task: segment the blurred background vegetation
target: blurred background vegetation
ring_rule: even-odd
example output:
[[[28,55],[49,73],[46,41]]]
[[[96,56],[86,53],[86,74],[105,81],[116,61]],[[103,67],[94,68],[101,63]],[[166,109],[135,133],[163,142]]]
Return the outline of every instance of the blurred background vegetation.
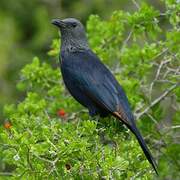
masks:
[[[135,1],[131,0],[73,0],[69,1],[65,0],[33,0],[29,1],[21,0],[16,1],[12,0],[1,0],[0,3],[0,73],[0,118],[2,121],[2,108],[5,103],[9,103],[22,99],[23,95],[22,93],[16,91],[15,87],[18,80],[19,70],[26,64],[32,60],[35,55],[39,57],[44,60],[48,59],[47,58],[47,51],[49,50],[51,43],[53,37],[58,36],[56,30],[50,23],[52,18],[58,17],[60,18],[71,17],[75,17],[80,19],[84,23],[85,23],[90,14],[97,14],[104,19],[108,18],[114,10],[128,10],[129,13],[137,9]],[[147,2],[152,5],[156,8],[163,12],[165,8],[163,2],[154,0],[148,0]]]

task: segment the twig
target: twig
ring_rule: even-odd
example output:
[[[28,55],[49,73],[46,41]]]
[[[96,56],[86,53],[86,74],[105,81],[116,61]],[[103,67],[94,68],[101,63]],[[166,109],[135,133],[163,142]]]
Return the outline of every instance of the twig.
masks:
[[[178,69],[172,69],[174,68],[167,67],[168,70],[175,73],[176,74],[180,74],[179,69],[180,71],[180,67],[176,68]]]
[[[52,162],[52,167],[49,173],[49,176],[54,170],[57,175],[58,177],[59,175],[59,174],[56,167],[56,164],[59,159],[58,157],[53,161]]]
[[[39,156],[33,153],[34,156],[39,159],[45,162],[49,162],[47,163],[53,164],[54,162],[54,161],[49,160],[45,158]]]
[[[45,136],[45,137],[47,141],[47,142],[51,144],[51,146],[53,146],[56,151],[58,151],[57,147],[53,144],[47,136]]]
[[[176,83],[169,80],[156,80],[157,83],[163,83],[176,84]]]
[[[162,61],[159,66],[157,70],[157,71],[156,75],[154,79],[150,85],[149,92],[150,100],[151,98],[152,90],[155,83],[158,79],[160,75],[161,70],[163,66],[164,65],[170,62],[170,60],[165,60],[167,61]],[[163,51],[163,54],[165,51],[167,50]],[[161,54],[162,54],[162,53],[161,52]]]
[[[33,171],[34,169],[31,163],[30,153],[30,149],[27,145],[27,162],[31,170]]]
[[[168,48],[165,48],[163,51],[153,57],[152,60],[155,60],[156,59],[163,54],[168,51]],[[159,64],[155,62],[153,63],[158,66],[159,66]]]
[[[150,117],[152,121],[156,124],[158,124],[158,122],[156,120],[151,114],[147,113],[148,117]]]
[[[133,31],[133,29],[131,29],[127,37],[124,41],[122,46],[121,51],[122,52],[130,39],[132,35]]]
[[[124,45],[126,45],[130,39],[132,35],[133,31],[133,30],[132,28],[128,35],[125,41],[124,40]]]
[[[169,68],[171,67],[167,67],[166,66],[167,70],[164,74],[163,77],[164,80],[166,78],[169,73],[175,73],[172,75],[179,76],[180,75],[180,71],[179,73],[180,67],[176,68],[178,69]]]
[[[177,126],[166,127],[163,129],[176,129],[180,128],[180,125],[175,125]]]
[[[0,176],[13,176],[13,173],[9,172],[0,172]]]
[[[161,95],[156,99],[152,102],[151,103],[146,109],[145,107],[145,110],[136,115],[136,119],[139,119],[145,114],[154,106],[167,96],[167,95],[179,85],[180,85],[179,83],[177,83],[173,85],[168,89]]]
[[[140,110],[144,107],[144,103],[142,103],[138,106],[137,106],[134,112],[134,114],[138,114],[139,111],[140,113]]]
[[[132,0],[133,4],[135,5],[137,9],[140,9],[140,7],[138,3],[134,0]]]

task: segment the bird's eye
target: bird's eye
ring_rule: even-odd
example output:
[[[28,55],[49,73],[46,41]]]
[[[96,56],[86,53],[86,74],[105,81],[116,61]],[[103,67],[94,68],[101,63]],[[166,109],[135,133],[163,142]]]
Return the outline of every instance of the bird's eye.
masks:
[[[72,23],[72,27],[76,28],[75,27],[78,25],[76,23]]]

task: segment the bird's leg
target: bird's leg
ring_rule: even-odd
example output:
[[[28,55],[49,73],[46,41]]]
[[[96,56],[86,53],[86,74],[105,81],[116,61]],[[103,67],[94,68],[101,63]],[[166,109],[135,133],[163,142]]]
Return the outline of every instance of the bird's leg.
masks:
[[[105,131],[104,125],[100,122],[100,116],[93,115],[92,117],[92,113],[90,117],[92,118],[90,119],[94,121],[98,123],[97,124],[98,133],[100,137],[100,142],[101,140],[102,144],[108,144],[104,142],[106,141],[104,130]]]
[[[106,134],[106,126],[102,122],[101,120],[105,119],[99,116],[94,117],[96,118],[96,122],[98,123],[97,126],[98,130],[98,134],[100,138],[100,142],[104,145],[107,145],[113,148],[115,153],[115,157],[116,156],[117,148],[117,143],[113,140],[107,137]]]
[[[105,119],[99,115],[94,114],[93,115],[91,111],[91,116],[90,116],[93,121],[97,122],[97,124],[98,134],[100,138],[100,142],[104,145],[108,145],[112,147],[112,149],[113,147],[115,151],[115,155],[116,157],[117,148],[117,144],[114,140],[107,138],[105,130],[106,130],[106,128],[104,124],[101,120]],[[89,113],[90,115],[90,112]]]

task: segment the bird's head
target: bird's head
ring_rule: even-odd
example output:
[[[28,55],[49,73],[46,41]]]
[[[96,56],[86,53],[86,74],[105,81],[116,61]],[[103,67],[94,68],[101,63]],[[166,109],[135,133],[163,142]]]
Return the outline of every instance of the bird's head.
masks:
[[[79,49],[86,48],[87,50],[88,46],[85,30],[81,22],[78,20],[74,18],[67,18],[62,20],[58,19],[54,19],[52,20],[52,24],[58,27],[61,33],[61,37],[62,47],[60,47],[64,49],[71,48],[81,48]]]

